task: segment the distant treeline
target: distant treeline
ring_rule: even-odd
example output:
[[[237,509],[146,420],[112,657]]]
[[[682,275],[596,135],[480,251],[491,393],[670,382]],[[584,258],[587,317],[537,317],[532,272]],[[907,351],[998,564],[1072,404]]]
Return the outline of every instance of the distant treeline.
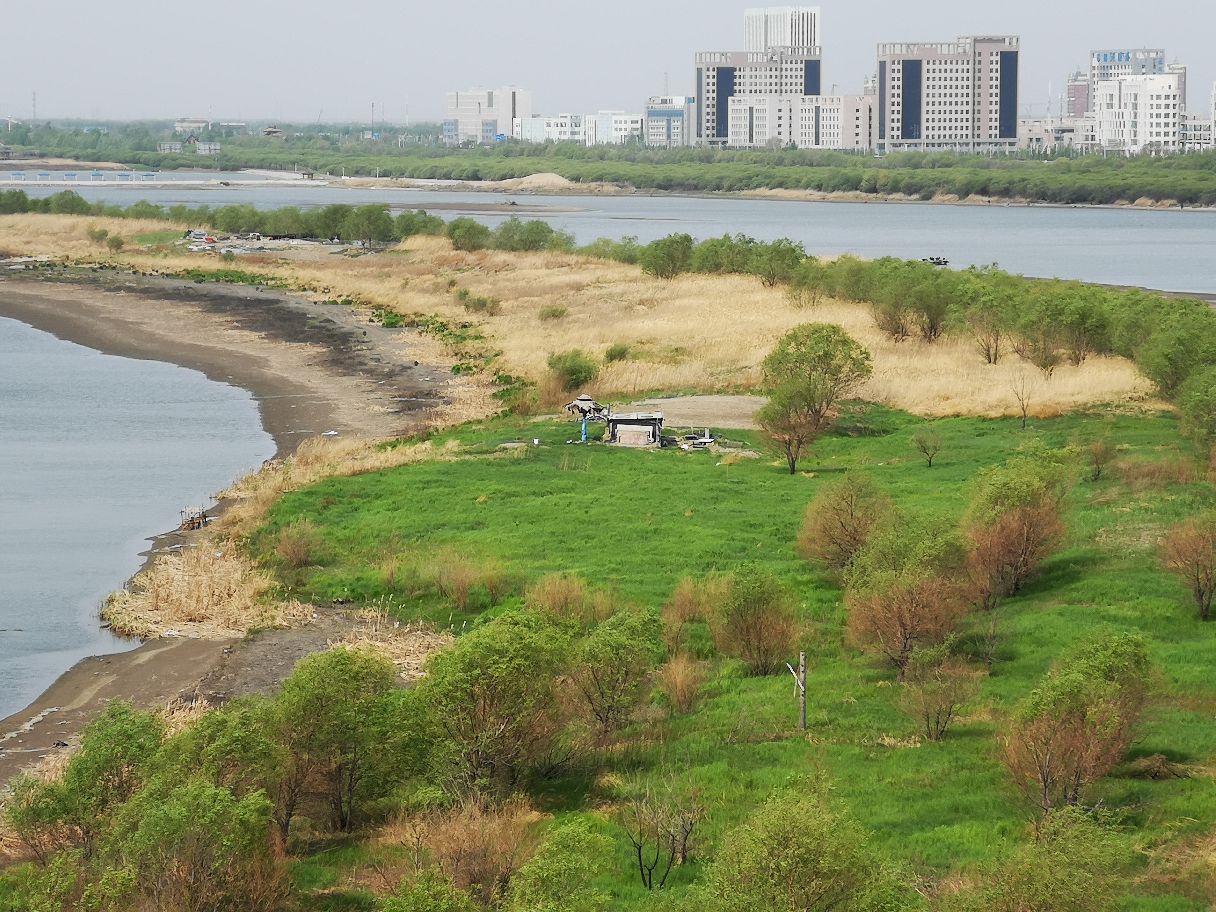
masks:
[[[1032,153],[994,157],[955,153],[899,153],[880,158],[856,153],[794,150],[721,150],[702,148],[663,150],[634,146],[585,146],[575,143],[534,145],[510,142],[488,149],[460,149],[356,140],[351,137],[310,134],[274,140],[254,136],[226,140],[217,156],[156,153],[157,138],[145,128],[134,126],[106,134],[50,128],[20,134],[12,143],[28,142],[43,152],[84,159],[104,158],[155,168],[312,170],[322,173],[403,178],[463,180],[503,180],[549,171],[576,182],[611,182],[656,191],[711,192],[780,189],[901,195],[928,200],[940,195],[1010,198],[1065,204],[1107,204],[1145,199],[1191,205],[1216,205],[1216,153],[1128,158],[1066,153],[1050,156]]]
[[[792,303],[811,308],[824,296],[871,304],[878,327],[898,342],[914,335],[930,343],[949,332],[973,337],[978,354],[991,364],[1013,353],[1049,375],[1062,362],[1079,364],[1092,354],[1113,354],[1132,359],[1162,394],[1178,402],[1189,430],[1204,441],[1216,440],[1216,313],[1204,301],[1135,290],[1114,289],[1072,281],[1028,279],[991,267],[952,271],[921,262],[886,258],[871,261],[845,256],[827,262],[808,255],[801,245],[785,239],[766,243],[740,234],[696,242],[689,234],[676,234],[642,245],[636,238],[602,239],[577,249],[573,237],[541,221],[510,219],[493,229],[465,216],[448,222],[422,211],[406,211],[393,218],[387,205],[332,205],[309,210],[292,208],[264,211],[248,205],[216,207],[159,206],[142,201],[125,208],[87,201],[72,190],[33,200],[21,191],[0,191],[0,214],[36,212],[166,220],[228,232],[388,243],[419,234],[444,235],[460,250],[500,249],[510,251],[558,250],[639,265],[645,272],[667,280],[685,273],[756,275],[768,286],[783,285]]]

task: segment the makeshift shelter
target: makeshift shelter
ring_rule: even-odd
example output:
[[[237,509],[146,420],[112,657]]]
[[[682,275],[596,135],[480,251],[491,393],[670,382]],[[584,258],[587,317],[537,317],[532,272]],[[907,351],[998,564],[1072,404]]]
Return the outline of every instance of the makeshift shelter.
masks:
[[[628,413],[626,414],[608,414],[607,419],[608,432],[606,438],[607,442],[620,446],[644,448],[661,446],[664,417],[662,413]]]

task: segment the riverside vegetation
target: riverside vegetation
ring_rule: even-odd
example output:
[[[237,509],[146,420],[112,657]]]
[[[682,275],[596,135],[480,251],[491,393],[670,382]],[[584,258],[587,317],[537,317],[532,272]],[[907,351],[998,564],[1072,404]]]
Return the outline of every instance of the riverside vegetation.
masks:
[[[1214,319],[1194,302],[886,261],[810,260],[791,245],[673,238],[646,246],[602,242],[586,252],[496,252],[492,233],[470,251],[452,222],[445,238],[415,238],[395,254],[320,265],[262,257],[245,272],[325,295],[337,288],[421,325],[426,306],[454,347],[486,346],[479,377],[491,385],[507,365],[532,381],[499,383],[501,415],[377,446],[384,457],[348,474],[275,487],[239,528],[238,542],[286,601],[354,605],[458,634],[409,688],[375,650],[343,647],[305,660],[277,695],[223,706],[185,724],[115,705],[95,724],[67,764],[19,783],[6,811],[6,848],[29,859],[0,875],[0,909],[322,909],[327,910],[844,909],[1201,911],[1216,899],[1211,846],[1216,823],[1213,639],[1207,625],[1216,577],[1216,490],[1208,476]],[[616,383],[619,364],[664,366],[662,323],[684,334],[714,322],[723,338],[684,389],[769,391],[806,438],[794,462],[770,413],[715,454],[568,446],[572,424],[528,415],[570,385]],[[148,243],[105,249],[85,231],[122,228],[122,220],[79,220],[59,236],[64,256],[145,271],[200,263]],[[928,359],[1012,386],[935,411],[936,386],[901,365]],[[568,347],[593,301],[624,318],[612,343]],[[800,733],[786,665],[804,650],[810,662],[809,731]],[[1146,379],[1116,387],[1088,381],[1106,365],[1137,374]],[[872,383],[886,369],[911,398],[899,409]],[[496,300],[473,322],[456,289]],[[14,216],[34,247],[46,216]],[[1178,403],[1182,417],[1142,399],[1148,388]],[[1081,378],[1070,399],[1054,397],[1068,377]],[[569,315],[541,318],[537,308],[562,303]],[[645,301],[646,329],[627,319]]]
[[[115,128],[106,134],[54,127],[20,125],[7,140],[14,145],[81,159],[99,158],[156,168],[279,169],[307,168],[322,173],[402,178],[461,180],[506,180],[548,172],[579,184],[619,184],[643,190],[682,192],[723,192],[783,190],[888,196],[928,200],[941,197],[1015,199],[1066,204],[1105,204],[1142,201],[1207,206],[1216,204],[1216,153],[1128,158],[1113,156],[1005,156],[993,158],[953,153],[898,153],[880,158],[847,152],[783,150],[650,149],[634,147],[589,147],[572,143],[533,145],[506,142],[490,149],[454,149],[345,140],[332,128],[322,137],[313,125],[292,131],[286,141],[252,137],[223,137],[223,152],[203,159],[193,154],[163,154],[156,152],[157,140],[144,125]]]

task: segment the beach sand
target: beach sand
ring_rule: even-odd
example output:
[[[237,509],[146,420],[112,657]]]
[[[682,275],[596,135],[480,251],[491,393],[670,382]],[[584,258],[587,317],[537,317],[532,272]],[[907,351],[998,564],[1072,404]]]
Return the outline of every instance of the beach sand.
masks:
[[[401,435],[421,427],[433,409],[444,406],[451,376],[444,367],[419,363],[433,346],[410,329],[390,329],[368,322],[368,315],[348,306],[320,304],[275,291],[79,270],[40,270],[37,276],[25,273],[0,275],[0,314],[105,353],[175,363],[253,392],[280,457],[291,454],[301,441],[332,430],[343,436],[374,438]],[[246,693],[267,691],[288,675],[297,660],[340,639],[353,623],[339,612],[319,611],[313,622],[303,628],[267,632],[238,641],[173,638],[150,640],[131,652],[84,659],[61,676],[30,706],[0,721],[0,785],[53,751],[77,742],[81,730],[112,700],[125,700],[145,708],[160,708],[179,698],[218,702]],[[154,540],[151,553],[187,539],[172,531]]]

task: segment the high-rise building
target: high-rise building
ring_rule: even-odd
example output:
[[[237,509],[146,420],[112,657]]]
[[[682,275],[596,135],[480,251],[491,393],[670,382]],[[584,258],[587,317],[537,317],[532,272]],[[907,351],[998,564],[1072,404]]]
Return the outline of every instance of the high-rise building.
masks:
[[[819,49],[815,48],[771,48],[766,51],[720,52],[701,52],[696,55],[697,117],[697,142],[709,144],[724,144],[728,141],[730,101],[734,96],[768,95],[806,96],[821,94],[821,65]]]
[[[762,52],[777,48],[815,48],[823,46],[820,37],[820,11],[819,7],[795,6],[753,8],[745,10],[745,50]]]
[[[1166,65],[1165,72],[1168,75],[1175,75],[1178,79],[1178,89],[1183,110],[1187,109],[1187,67],[1183,64],[1175,63]]]
[[[1085,132],[1082,144],[1087,150],[1129,155],[1151,152],[1173,153],[1183,149],[1185,111],[1182,103],[1181,86],[1182,79],[1179,74],[1142,74],[1097,82],[1093,87],[1092,96],[1093,112],[1079,124],[1079,132]]]
[[[1090,111],[1090,78],[1085,72],[1078,72],[1070,76],[1066,88],[1066,94],[1065,115],[1071,117],[1082,117]]]
[[[876,123],[876,100],[874,96],[839,96],[737,95],[729,100],[729,146],[733,148],[796,147],[802,149],[830,149],[854,151],[872,150]]]
[[[879,89],[877,151],[882,152],[918,150],[1012,151],[1016,147],[1018,132],[1018,85],[1020,40],[1015,36],[964,37],[950,43],[889,43],[878,45]]]
[[[696,120],[697,100],[695,96],[658,96],[649,98],[645,110],[644,141],[646,145],[659,148],[672,148],[694,145],[696,137]]]
[[[445,118],[442,125],[444,143],[456,146],[463,143],[491,144],[500,136],[512,136],[514,120],[530,118],[532,111],[532,97],[530,92],[513,87],[495,89],[478,88],[448,93]]]

